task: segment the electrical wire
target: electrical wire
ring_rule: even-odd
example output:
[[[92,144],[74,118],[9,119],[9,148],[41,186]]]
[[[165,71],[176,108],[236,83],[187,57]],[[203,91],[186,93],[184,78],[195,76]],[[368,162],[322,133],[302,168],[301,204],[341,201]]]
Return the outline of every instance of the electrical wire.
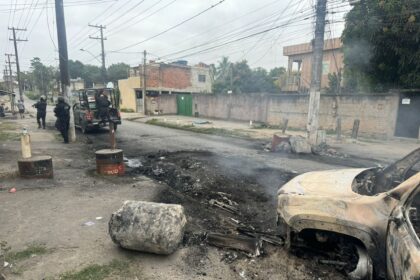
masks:
[[[124,47],[117,50],[115,51],[119,51],[127,49],[132,47],[137,46],[148,41],[164,34],[188,22],[192,20],[205,13],[221,4],[227,0],[222,0],[215,4],[214,4],[208,8],[188,18],[173,26],[158,33],[139,42],[135,43],[129,45]]]

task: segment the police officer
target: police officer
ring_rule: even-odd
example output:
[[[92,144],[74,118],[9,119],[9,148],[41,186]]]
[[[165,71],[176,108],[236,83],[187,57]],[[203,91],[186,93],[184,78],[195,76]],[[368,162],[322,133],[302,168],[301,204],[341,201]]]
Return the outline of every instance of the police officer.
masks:
[[[41,120],[42,122],[42,128],[45,129],[45,125],[46,111],[47,103],[44,96],[41,96],[39,101],[33,105],[37,110],[37,118],[38,128],[41,128]]]
[[[70,105],[66,103],[63,97],[58,97],[58,101],[54,110],[55,115],[57,118],[56,123],[56,127],[61,133],[64,140],[64,143],[69,143],[68,135],[70,116]]]
[[[107,123],[105,122],[110,120],[109,115],[109,107],[111,104],[111,103],[108,99],[108,97],[103,93],[105,92],[101,92],[100,96],[96,99],[98,111],[99,117],[104,125]]]

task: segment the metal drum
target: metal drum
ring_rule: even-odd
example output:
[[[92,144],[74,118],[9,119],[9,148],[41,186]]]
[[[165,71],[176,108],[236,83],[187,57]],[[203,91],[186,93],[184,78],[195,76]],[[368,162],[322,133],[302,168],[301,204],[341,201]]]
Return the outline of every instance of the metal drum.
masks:
[[[123,151],[120,149],[104,149],[96,151],[96,170],[98,174],[103,175],[111,175],[115,176],[124,175],[125,171],[123,156]]]
[[[53,171],[52,156],[34,156],[29,158],[22,158],[18,160],[18,164],[19,172],[20,176],[24,178],[53,178]]]

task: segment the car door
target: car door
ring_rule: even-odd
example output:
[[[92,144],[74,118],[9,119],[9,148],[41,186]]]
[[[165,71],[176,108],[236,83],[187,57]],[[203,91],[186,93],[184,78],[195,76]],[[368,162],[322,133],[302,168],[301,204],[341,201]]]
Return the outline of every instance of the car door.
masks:
[[[408,194],[403,196],[399,205],[393,211],[389,221],[386,245],[387,251],[387,271],[389,279],[420,279],[420,241],[419,237],[420,233],[420,178],[419,174],[412,176],[417,178],[416,187],[412,188]]]

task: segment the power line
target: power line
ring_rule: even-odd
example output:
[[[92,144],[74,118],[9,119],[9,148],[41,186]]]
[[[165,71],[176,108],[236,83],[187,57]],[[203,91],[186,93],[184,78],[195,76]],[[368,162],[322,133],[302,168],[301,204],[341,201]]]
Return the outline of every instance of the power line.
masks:
[[[161,58],[163,58],[171,56],[195,49],[212,44],[216,42],[221,41],[224,39],[230,39],[226,42],[234,42],[235,40],[234,38],[232,41],[232,37],[243,34],[247,31],[251,31],[257,29],[255,28],[263,27],[266,23],[263,24],[257,24],[245,29],[241,28],[239,28],[243,30],[240,30],[235,33],[232,31],[227,33],[223,35],[218,38],[214,38],[208,41],[188,48],[165,55]],[[307,15],[302,15],[299,17],[295,17],[293,18],[295,22],[308,19]],[[285,24],[280,25],[280,27],[286,26],[292,23],[293,22],[288,19],[286,17],[287,21]],[[271,31],[271,28],[266,29],[270,31]],[[261,33],[258,34],[264,34],[265,32]],[[220,44],[223,45],[223,43]],[[276,29],[278,28],[273,28]],[[235,31],[238,29],[234,30]]]
[[[111,36],[120,31],[126,28],[122,25],[126,23],[127,23],[141,15],[145,13],[163,1],[161,0],[160,0],[158,1],[146,9],[141,13],[138,15],[129,19],[116,27],[114,27],[111,31],[108,36]],[[131,25],[135,25],[141,22],[159,12],[160,12],[177,1],[178,0],[173,0],[164,6],[150,14],[146,16],[135,22],[131,23]]]
[[[119,49],[115,51],[119,51],[127,49],[141,44],[155,38],[164,34],[186,23],[199,16],[212,9],[221,4],[227,0],[221,0],[221,1],[200,12],[185,20],[184,20],[177,24],[157,34],[139,42],[135,43]]]
[[[198,51],[185,55],[178,57],[180,58],[175,58],[174,60],[191,56],[210,50],[217,48],[237,42],[242,41],[246,39],[254,37],[259,35],[265,33],[284,27],[288,26],[290,24],[283,24],[281,25],[280,25],[270,28],[251,34],[235,39],[223,43],[218,45],[209,47],[202,50]]]

